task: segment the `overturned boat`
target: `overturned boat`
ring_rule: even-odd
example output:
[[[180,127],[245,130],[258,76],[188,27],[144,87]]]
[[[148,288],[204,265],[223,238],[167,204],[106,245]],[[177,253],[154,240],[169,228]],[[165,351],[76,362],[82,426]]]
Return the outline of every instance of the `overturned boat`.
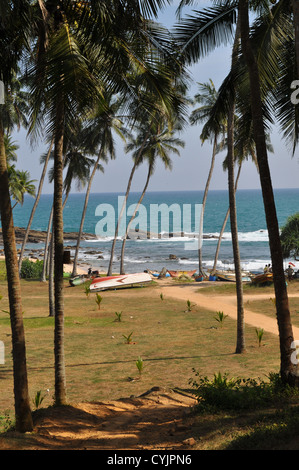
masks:
[[[150,274],[146,273],[132,273],[134,274],[129,274],[114,276],[100,277],[93,279],[90,285],[90,292],[103,291],[101,290],[115,289],[120,288],[126,286],[126,287],[130,286],[132,287],[136,285],[152,282],[152,278]]]
[[[169,273],[171,277],[176,278],[180,277],[181,276],[189,276],[189,277],[193,276],[196,272],[196,270],[186,271],[182,271],[184,270],[178,271],[168,270],[168,274]]]

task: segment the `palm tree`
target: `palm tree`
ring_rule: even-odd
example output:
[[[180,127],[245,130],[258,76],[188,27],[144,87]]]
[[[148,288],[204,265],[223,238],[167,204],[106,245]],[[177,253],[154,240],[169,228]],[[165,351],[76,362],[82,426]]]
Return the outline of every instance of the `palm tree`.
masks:
[[[178,67],[170,53],[169,38],[143,15],[156,15],[160,6],[165,3],[161,0],[144,1],[141,6],[139,1],[123,2],[119,0],[108,2],[85,2],[73,4],[67,0],[39,0],[36,13],[37,37],[32,65],[28,72],[32,100],[31,131],[38,124],[46,123],[46,132],[54,137],[54,205],[53,218],[55,253],[55,374],[55,400],[58,405],[66,402],[66,394],[63,337],[64,314],[63,301],[63,219],[62,205],[63,183],[63,146],[66,130],[80,117],[85,116],[93,107],[97,100],[101,101],[102,90],[108,87],[128,99],[138,95],[143,106],[148,108],[148,103],[142,97],[142,91],[148,88],[156,89],[164,108],[170,112],[172,103],[176,98],[175,94],[170,92],[173,74],[172,67],[177,71]],[[162,57],[168,67],[160,68]],[[130,78],[138,76],[138,80],[133,82]]]
[[[213,82],[211,79],[206,83],[199,83],[199,92],[194,97],[194,102],[202,106],[193,110],[190,116],[190,121],[192,125],[205,121],[209,117],[209,113],[211,110],[217,99],[217,92]],[[219,136],[219,128],[217,127],[213,133],[213,149],[210,167],[202,201],[200,220],[199,247],[198,251],[199,267],[199,275],[205,276],[204,275],[202,264],[202,232],[204,213],[210,184],[214,168],[218,145],[217,141]],[[202,143],[210,137],[210,131],[206,132],[205,127],[204,127],[200,136]],[[222,133],[224,130],[224,124],[223,126]]]
[[[33,184],[36,180],[29,179],[30,175],[28,171],[20,170],[15,169],[14,165],[9,168],[9,175],[10,193],[12,198],[16,201],[12,208],[13,209],[19,204],[23,205],[25,193],[35,198],[35,185]]]
[[[124,274],[124,255],[126,242],[130,226],[134,219],[145,194],[151,177],[154,172],[154,169],[158,156],[164,164],[165,168],[171,169],[172,165],[169,155],[170,152],[180,155],[177,147],[183,147],[184,143],[179,139],[174,137],[176,129],[171,132],[166,125],[160,132],[160,127],[164,126],[155,120],[146,125],[141,123],[138,135],[127,147],[127,151],[135,149],[133,157],[138,166],[146,159],[148,162],[148,171],[145,185],[134,211],[127,225],[126,232],[123,239],[122,244],[120,262],[120,274]],[[150,136],[148,134],[150,128]]]
[[[32,431],[33,425],[29,399],[26,357],[25,337],[23,319],[20,282],[17,270],[17,254],[9,185],[9,181],[4,139],[5,126],[3,105],[0,105],[0,208],[6,267],[7,276],[10,316],[12,335],[12,350],[13,362],[16,429],[21,432]],[[24,50],[28,31],[30,26],[29,9],[29,2],[24,1],[16,2],[1,2],[0,11],[1,15],[0,32],[0,46],[1,78],[6,86],[12,82],[13,76],[17,70],[18,62]]]
[[[111,159],[115,159],[115,146],[112,131],[116,132],[123,140],[124,136],[121,130],[123,124],[120,119],[116,116],[121,103],[117,100],[112,101],[111,97],[107,96],[107,105],[103,110],[103,107],[98,105],[95,111],[90,118],[82,135],[83,142],[88,148],[90,153],[98,155],[89,178],[85,198],[80,225],[74,258],[72,276],[77,275],[77,265],[81,239],[83,231],[84,224],[92,183],[95,175],[98,170],[104,171],[103,167],[100,163],[100,161],[107,162],[107,154],[110,154]]]
[[[272,184],[268,161],[264,123],[260,75],[250,36],[248,0],[239,0],[239,12],[241,24],[241,29],[242,51],[244,55],[248,69],[250,81],[250,95],[252,112],[255,143],[264,204],[268,231],[271,256],[276,303],[278,327],[279,329],[281,361],[280,373],[283,381],[289,384],[298,386],[298,375],[296,365],[292,363],[291,358],[293,350],[293,334],[283,264],[283,258],[282,249],[280,241],[280,235]]]
[[[257,158],[267,224],[272,262],[280,342],[281,364],[280,372],[283,381],[292,384],[297,382],[296,366],[291,363],[293,336],[290,314],[283,269],[283,262],[276,211],[271,178],[269,169],[265,135],[266,122],[270,118],[265,113],[265,96],[273,99],[274,77],[279,78],[279,70],[282,47],[283,42],[287,42],[285,32],[288,27],[288,20],[282,14],[283,22],[276,21],[279,15],[275,15],[286,2],[280,2],[270,9],[269,2],[253,2],[253,6],[260,7],[264,14],[258,22],[256,30],[250,35],[249,18],[249,0],[240,0],[233,2],[225,2],[216,8],[211,8],[209,12],[197,15],[197,25],[193,17],[191,21],[194,27],[187,30],[189,19],[183,23],[178,32],[187,46],[184,52],[189,61],[197,60],[201,52],[213,49],[231,36],[232,27],[236,20],[237,8],[240,21],[242,51],[248,70],[250,86],[250,97]],[[191,41],[196,37],[198,40],[202,32],[202,39],[199,46],[197,41]],[[186,0],[184,4],[193,3]]]
[[[22,266],[22,262],[30,230],[36,210],[38,206],[42,191],[43,185],[47,170],[48,163],[50,158],[50,156],[54,142],[53,138],[48,151],[49,152],[47,152],[43,167],[42,173],[40,179],[38,188],[34,204],[32,208],[28,223],[26,229],[24,236],[24,238],[19,256],[18,266],[19,268],[19,274]]]

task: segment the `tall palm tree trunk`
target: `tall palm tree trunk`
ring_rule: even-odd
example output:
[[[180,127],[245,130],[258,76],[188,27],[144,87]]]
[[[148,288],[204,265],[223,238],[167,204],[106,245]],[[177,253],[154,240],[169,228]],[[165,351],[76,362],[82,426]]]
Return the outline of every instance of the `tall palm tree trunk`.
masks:
[[[73,267],[72,276],[76,276],[77,274],[77,267],[80,244],[82,236],[85,218],[89,199],[92,183],[98,167],[99,162],[102,156],[102,153],[100,149],[100,151],[97,160],[93,168],[88,184],[86,192],[84,205],[79,229],[76,247],[73,264]]]
[[[62,202],[63,194],[63,151],[64,129],[64,107],[63,100],[58,100],[56,112],[55,140],[54,155],[54,179],[53,220],[54,248],[54,282],[55,304],[55,325],[54,344],[55,366],[55,401],[56,405],[62,405],[66,403],[66,384],[65,371],[64,348],[64,300],[63,263],[64,242],[63,233],[63,206]]]
[[[236,353],[240,354],[245,351],[244,316],[243,290],[241,269],[240,262],[240,254],[238,238],[237,212],[235,195],[234,172],[234,166],[235,162],[234,155],[234,103],[232,103],[229,110],[228,121],[228,179],[229,195],[230,217],[231,230],[234,260],[236,282],[237,304],[237,336]]]
[[[150,179],[152,172],[152,166],[150,163],[149,166],[146,182],[141,195],[137,204],[135,208],[134,212],[129,221],[126,230],[125,236],[122,243],[121,253],[120,266],[120,274],[125,274],[124,267],[124,255],[126,242],[128,233],[129,233],[130,226],[135,217],[139,207],[142,201],[147,190]]]
[[[114,253],[117,237],[118,235],[120,222],[126,205],[130,190],[134,174],[137,167],[147,140],[149,135],[149,132],[148,132],[142,144],[137,157],[136,158],[130,174],[125,195],[124,201],[119,215],[115,232],[114,240],[113,241],[111,250],[110,259],[107,275],[110,276],[112,275],[112,269]]]
[[[200,229],[199,238],[200,246],[198,250],[199,268],[199,275],[204,275],[203,269],[202,266],[202,240],[203,232],[202,234],[203,224],[203,220],[204,214],[207,198],[209,187],[213,172],[215,164],[216,153],[217,145],[217,136],[216,134],[214,140],[213,149],[211,163],[208,176],[205,187],[204,196],[203,196],[201,213],[200,220]]]
[[[4,133],[1,115],[0,118],[0,204],[2,231],[6,266],[11,326],[12,334],[12,346],[14,381],[14,389],[16,428],[19,432],[27,432],[33,430],[33,425],[29,399],[26,357],[25,337],[23,319],[20,282],[17,268],[18,264],[15,235],[9,189],[9,185],[4,140]]]
[[[54,318],[55,314],[55,299],[54,276],[54,243],[53,228],[52,230],[51,241],[50,241],[47,260],[48,260],[48,271],[49,279],[48,283],[49,301],[49,316]],[[69,190],[66,195],[64,200],[62,209],[64,210],[69,194],[70,190]]]
[[[43,268],[41,276],[41,282],[46,282],[47,268],[49,264],[49,253],[50,249],[49,244],[50,242],[51,230],[53,218],[53,203],[49,218],[47,232],[45,243],[44,254],[43,264]]]
[[[21,268],[25,249],[29,233],[31,226],[35,213],[37,207],[40,199],[41,194],[44,181],[46,175],[47,167],[52,149],[54,143],[54,139],[52,139],[47,155],[40,180],[38,190],[32,210],[30,216],[25,233],[24,238],[19,256],[19,273],[21,272]]]
[[[222,226],[219,236],[216,250],[215,254],[213,267],[211,273],[212,274],[214,274],[216,270],[219,253],[222,239],[225,228],[230,214],[230,207],[228,207]],[[240,163],[238,170],[238,171],[235,182],[235,192],[237,191],[237,187],[242,165]]]
[[[251,45],[249,33],[249,23],[248,0],[239,0],[239,13],[241,20],[241,28],[242,50],[248,67],[250,83],[250,95],[253,120],[254,135],[264,205],[269,238],[276,301],[277,319],[279,332],[280,350],[280,372],[282,380],[291,385],[298,386],[298,367],[292,363],[292,354],[295,349],[292,344],[294,340],[286,285],[283,264],[283,260],[276,209],[267,153],[266,142],[263,119],[259,72],[256,60]]]
[[[108,269],[107,276],[111,276],[112,274],[112,270],[113,260],[116,242],[118,236],[120,223],[122,218],[127,201],[129,194],[134,174],[137,167],[137,161],[136,159],[132,168],[129,178],[123,204],[121,208],[117,222],[115,233],[112,245],[111,250],[109,265]]]

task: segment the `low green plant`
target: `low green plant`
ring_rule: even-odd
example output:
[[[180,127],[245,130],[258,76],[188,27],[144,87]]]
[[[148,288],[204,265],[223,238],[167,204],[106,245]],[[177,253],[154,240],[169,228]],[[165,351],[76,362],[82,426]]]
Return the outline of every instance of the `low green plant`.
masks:
[[[24,279],[40,279],[42,273],[43,267],[43,260],[30,261],[27,257],[22,262],[20,277]]]
[[[35,396],[33,400],[33,403],[36,409],[38,409],[41,405],[46,395],[47,394],[42,395],[42,391],[40,390],[38,391],[37,391]]]
[[[125,339],[126,344],[131,344],[132,342],[132,336],[133,332],[131,332],[128,336],[124,335],[122,335]]]
[[[227,315],[225,315],[223,311],[217,311],[216,314],[215,319],[220,325],[222,328],[225,318],[229,316]]]
[[[4,433],[8,431],[14,426],[15,422],[15,421],[11,415],[10,416],[10,411],[4,411],[4,414],[0,414],[0,433],[4,432]]]
[[[116,318],[114,321],[117,322],[121,322],[122,312],[115,312]]]
[[[136,362],[136,366],[138,370],[140,377],[144,369],[144,365],[143,361],[141,357],[138,357],[137,361]]]
[[[196,304],[191,304],[191,301],[189,300],[187,300],[187,311],[190,312],[195,305]]]
[[[102,303],[103,297],[98,293],[96,293],[96,298],[95,300],[98,306],[99,311],[101,307],[101,301]]]
[[[255,329],[258,341],[259,347],[261,346],[261,342],[263,337],[264,331],[264,329],[260,328],[259,329],[257,328]]]
[[[279,374],[274,373],[270,373],[268,382],[259,379],[245,378],[229,378],[227,374],[221,374],[219,371],[211,380],[207,377],[201,377],[196,371],[196,379],[189,382],[194,389],[194,393],[198,401],[198,410],[202,411],[215,412],[218,410],[231,410],[254,409],[271,406],[277,406],[289,402],[295,397],[298,399],[299,391],[295,387],[291,387],[283,383]]]
[[[90,291],[90,285],[88,284],[84,284],[84,291],[87,298],[89,297]]]
[[[163,302],[164,299],[164,297],[163,293],[160,293],[160,298]]]

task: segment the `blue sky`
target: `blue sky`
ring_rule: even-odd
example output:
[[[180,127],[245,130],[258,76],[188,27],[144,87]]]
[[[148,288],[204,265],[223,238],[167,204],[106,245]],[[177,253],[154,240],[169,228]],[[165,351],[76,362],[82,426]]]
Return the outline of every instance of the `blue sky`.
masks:
[[[201,126],[187,126],[180,137],[185,143],[185,148],[180,150],[180,157],[173,156],[173,171],[165,170],[162,165],[157,165],[156,169],[149,186],[148,191],[175,190],[203,190],[209,169],[212,147],[209,142],[202,146],[199,138]],[[274,188],[294,188],[298,186],[299,162],[298,151],[293,158],[289,150],[279,134],[278,130],[274,128],[271,138],[275,153],[269,155],[269,161],[273,184]],[[132,165],[132,160],[129,154],[125,154],[123,146],[120,142],[117,146],[117,158],[106,165],[104,174],[100,173],[95,177],[92,188],[92,192],[124,192]],[[197,90],[196,82],[206,82],[211,78],[218,89],[230,68],[230,47],[221,47],[212,53],[206,58],[190,68],[191,75],[193,82],[189,94],[191,98]],[[33,149],[27,139],[25,130],[13,135],[19,146],[17,168],[29,170],[32,179],[39,180],[42,169],[39,163],[39,157],[45,150],[44,144],[40,143]],[[256,169],[253,163],[247,161],[243,166],[239,184],[239,189],[252,189],[259,188],[260,184]],[[227,189],[227,175],[222,168],[223,154],[219,154],[211,183],[210,189]],[[164,23],[167,27],[171,27],[175,21],[175,8],[179,1],[175,0],[172,7],[167,7],[160,17],[160,22]],[[147,168],[141,168],[136,172],[132,186],[132,191],[138,191],[142,190],[146,177]],[[198,5],[183,11],[189,12],[193,9],[206,8],[210,2],[197,1]],[[46,180],[43,193],[52,193],[52,186]],[[76,193],[76,187],[71,190]]]

